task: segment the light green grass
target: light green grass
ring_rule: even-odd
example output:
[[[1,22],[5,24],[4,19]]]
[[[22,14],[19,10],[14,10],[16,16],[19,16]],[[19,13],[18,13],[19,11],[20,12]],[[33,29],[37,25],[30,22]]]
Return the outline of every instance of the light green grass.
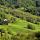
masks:
[[[35,24],[25,21],[26,20],[17,19],[15,23],[10,23],[7,25],[0,25],[0,30],[1,28],[7,31],[9,31],[13,33],[20,32],[26,32],[24,33],[34,31],[40,31],[40,25]],[[35,28],[35,30],[33,30],[25,28],[23,27],[27,27],[28,24],[32,24]]]

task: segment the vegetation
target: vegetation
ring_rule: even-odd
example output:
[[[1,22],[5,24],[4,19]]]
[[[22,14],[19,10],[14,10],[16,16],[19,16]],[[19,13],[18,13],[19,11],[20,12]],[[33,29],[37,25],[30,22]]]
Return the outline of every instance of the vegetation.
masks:
[[[39,9],[36,7],[37,5],[35,0],[0,0],[0,40],[40,40],[40,7],[39,7]],[[40,5],[39,5],[40,6]]]

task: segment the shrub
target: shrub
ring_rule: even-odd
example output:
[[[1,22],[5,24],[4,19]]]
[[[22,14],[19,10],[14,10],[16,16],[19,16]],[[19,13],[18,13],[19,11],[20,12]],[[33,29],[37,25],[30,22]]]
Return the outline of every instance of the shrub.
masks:
[[[40,38],[40,32],[36,32],[35,35],[35,37]]]
[[[11,20],[11,21],[13,24],[16,20],[17,19],[12,17]]]
[[[29,24],[28,23],[27,28],[30,29],[34,30],[35,29],[33,25]]]

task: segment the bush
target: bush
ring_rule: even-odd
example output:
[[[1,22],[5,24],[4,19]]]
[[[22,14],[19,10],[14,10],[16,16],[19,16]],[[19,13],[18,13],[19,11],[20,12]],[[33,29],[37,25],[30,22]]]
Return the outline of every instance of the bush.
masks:
[[[40,32],[36,32],[35,35],[35,37],[40,38]]]
[[[35,28],[34,29],[33,25],[29,24],[28,23],[27,28],[30,29],[34,30]]]
[[[11,23],[14,23],[16,20],[15,16],[14,19],[12,16],[11,21]]]

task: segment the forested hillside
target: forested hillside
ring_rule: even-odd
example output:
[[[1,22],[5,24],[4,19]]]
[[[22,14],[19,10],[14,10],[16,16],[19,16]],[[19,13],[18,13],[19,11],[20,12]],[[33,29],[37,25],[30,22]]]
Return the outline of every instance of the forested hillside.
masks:
[[[0,0],[0,40],[40,40],[40,0]]]

